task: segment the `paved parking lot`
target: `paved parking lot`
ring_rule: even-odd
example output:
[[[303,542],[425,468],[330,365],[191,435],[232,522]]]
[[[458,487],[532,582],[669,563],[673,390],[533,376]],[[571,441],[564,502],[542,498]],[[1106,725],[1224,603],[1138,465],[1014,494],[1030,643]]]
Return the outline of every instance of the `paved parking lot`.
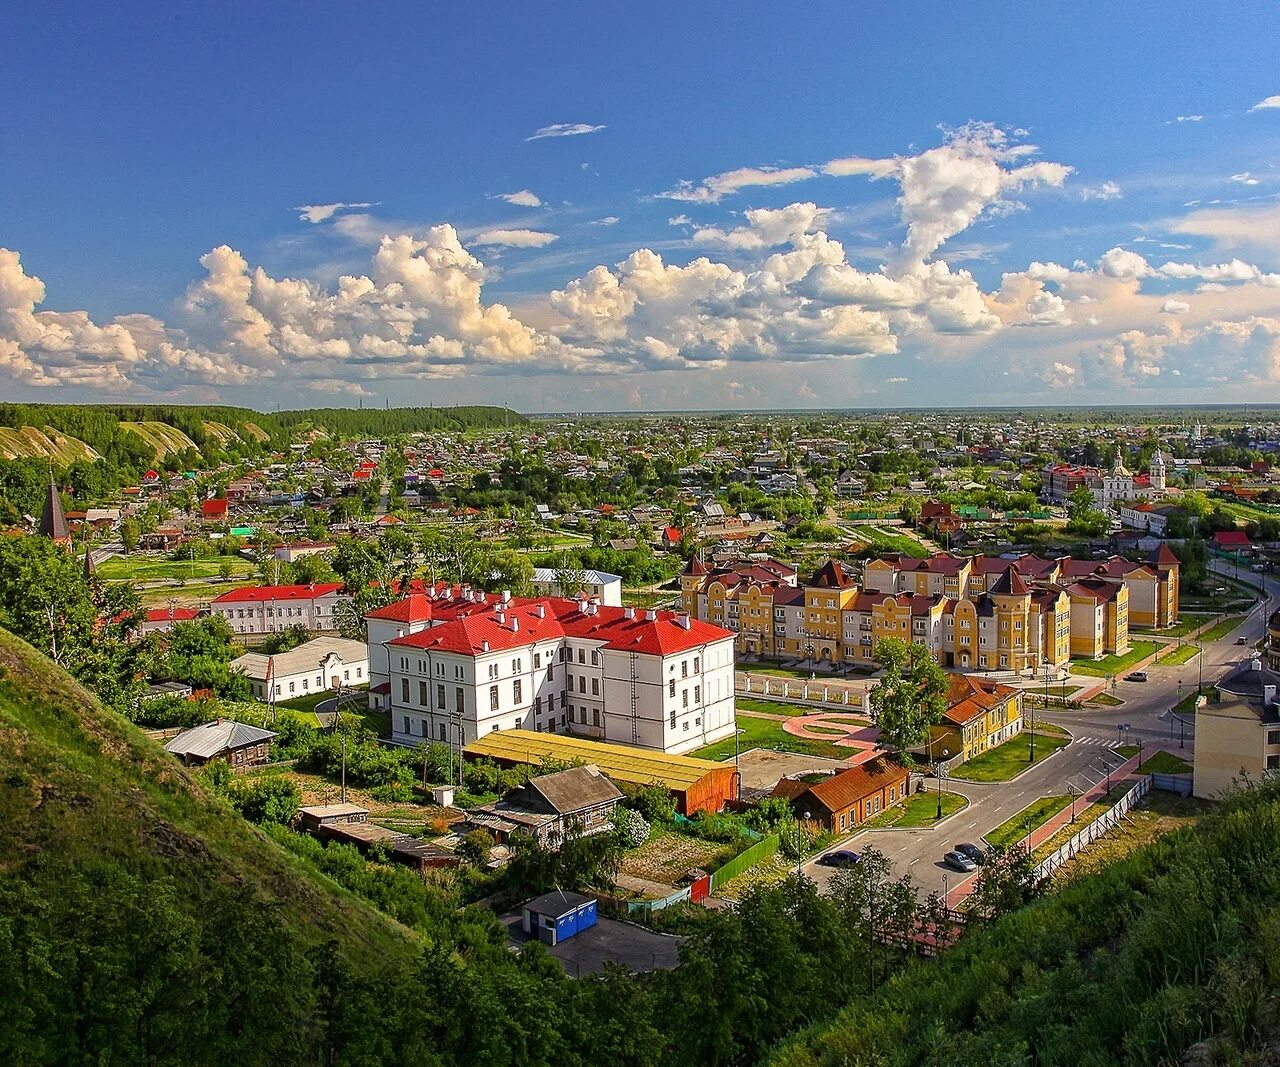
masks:
[[[621,964],[636,972],[675,968],[679,964],[678,951],[683,938],[658,933],[633,924],[601,917],[595,926],[572,937],[556,946],[546,946],[551,955],[559,961],[569,976],[578,977],[598,973],[609,962]],[[512,943],[519,945],[530,939],[523,932],[519,913],[501,916]]]

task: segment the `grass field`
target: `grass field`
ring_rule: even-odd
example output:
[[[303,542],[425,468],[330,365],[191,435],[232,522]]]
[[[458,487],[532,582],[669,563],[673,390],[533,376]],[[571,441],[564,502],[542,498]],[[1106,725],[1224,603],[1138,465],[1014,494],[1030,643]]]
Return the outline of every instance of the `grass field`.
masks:
[[[863,828],[888,828],[909,829],[929,827],[937,822],[938,797],[936,792],[913,794],[908,801],[885,810],[863,824]],[[942,817],[944,818],[961,810],[969,804],[968,799],[960,794],[944,791],[942,795]]]
[[[98,576],[105,580],[127,580],[142,581],[168,579],[218,579],[220,566],[224,559],[231,563],[233,577],[243,577],[252,573],[253,567],[248,561],[229,557],[191,561],[174,561],[152,555],[133,554],[125,556],[114,555],[102,562],[97,568]]]
[[[914,539],[901,534],[892,533],[875,526],[862,524],[853,528],[850,534],[850,540],[865,542],[878,550],[889,552],[899,552],[915,558],[925,558],[928,553],[922,544]]]
[[[139,597],[144,608],[165,605],[171,600],[176,600],[179,605],[189,606],[207,602],[228,591],[234,585],[216,582],[188,582],[182,585],[169,585],[139,590]]]
[[[1167,653],[1159,657],[1157,663],[1164,666],[1176,666],[1188,663],[1201,652],[1201,646],[1194,644],[1187,643],[1179,647],[1174,647]]]
[[[1011,847],[1021,840],[1032,831],[1048,821],[1055,815],[1071,804],[1072,797],[1068,794],[1041,797],[983,836],[991,846]]]
[[[1245,621],[1245,615],[1236,615],[1222,620],[1202,633],[1199,639],[1204,642],[1212,642],[1228,635]]]
[[[1030,732],[1024,731],[1005,743],[974,757],[962,764],[948,776],[956,779],[978,782],[1007,781],[1032,765],[1030,758]],[[1039,762],[1052,753],[1066,746],[1068,739],[1062,736],[1049,736],[1036,730],[1035,762]]]
[[[793,736],[785,732],[781,721],[739,715],[736,725],[742,733],[737,740],[738,750],[745,751],[754,748],[767,748],[843,760],[854,754],[852,749],[839,747],[829,742],[813,740]],[[735,752],[735,740],[731,737],[688,753],[694,757],[720,761],[731,760]],[[740,710],[756,710],[748,706],[748,699],[739,698],[737,702]],[[768,705],[765,710],[774,713],[782,712],[786,705]],[[766,702],[751,702],[759,705]]]
[[[1104,693],[1100,693],[1086,701],[1086,704],[1096,706],[1106,706],[1111,707],[1123,705],[1125,701],[1110,694]]]
[[[1179,623],[1173,627],[1157,630],[1146,628],[1131,627],[1131,634],[1151,634],[1168,637],[1178,637],[1185,636],[1206,623],[1214,616],[1208,612],[1182,612]]]
[[[1108,656],[1098,660],[1071,660],[1070,671],[1075,674],[1103,677],[1110,675],[1119,675],[1155,652],[1159,646],[1155,641],[1134,641],[1129,652],[1122,656]]]
[[[1174,754],[1163,750],[1159,750],[1143,760],[1141,770],[1146,773],[1155,774],[1187,774],[1192,772],[1192,765]]]
[[[0,427],[0,458],[10,459],[23,457],[50,458],[60,465],[68,465],[77,461],[92,461],[98,458],[98,453],[80,440],[63,434],[47,425],[42,429],[32,426],[16,427]]]

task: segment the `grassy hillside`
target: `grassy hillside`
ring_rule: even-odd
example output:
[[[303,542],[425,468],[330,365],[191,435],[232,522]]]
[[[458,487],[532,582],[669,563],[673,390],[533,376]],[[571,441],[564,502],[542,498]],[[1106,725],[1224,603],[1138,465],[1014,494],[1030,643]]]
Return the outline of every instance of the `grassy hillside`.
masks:
[[[21,457],[50,458],[58,465],[64,466],[80,460],[95,460],[99,454],[83,442],[73,437],[59,433],[51,427],[24,426],[20,428],[0,426],[0,458],[13,459]]]
[[[145,421],[137,422],[121,421],[120,427],[137,435],[154,451],[158,459],[175,452],[179,452],[189,448],[198,450],[195,442],[182,431],[165,423],[156,421]]]
[[[937,962],[915,962],[900,970],[877,996],[860,996],[832,1022],[823,1023],[785,1044],[769,1061],[776,1067],[834,1067],[852,1064],[899,1065],[934,1063],[993,1066],[1029,1064],[1093,1067],[1115,1064],[1275,1064],[1280,1018],[1280,782],[1266,781],[1237,795],[1195,827],[1175,831],[1108,868],[1073,881],[1059,893],[1011,913],[989,927],[972,931]]]
[[[286,1017],[306,1010],[290,1001],[306,987],[306,952],[335,939],[340,953],[358,966],[407,960],[417,949],[417,937],[313,872],[211,796],[157,744],[102,706],[70,677],[23,642],[0,630],[0,982],[14,1011],[0,1014],[0,1060],[7,1062],[87,1062],[98,1028],[142,1026],[158,1025],[171,1007],[173,1026],[216,1030],[226,1012],[271,1012]],[[237,985],[270,998],[259,1005],[239,1004]],[[137,1037],[137,1047],[148,1048],[182,1034]],[[188,1007],[209,1017],[188,1023],[179,1018]],[[263,1049],[280,1047],[273,1036]]]

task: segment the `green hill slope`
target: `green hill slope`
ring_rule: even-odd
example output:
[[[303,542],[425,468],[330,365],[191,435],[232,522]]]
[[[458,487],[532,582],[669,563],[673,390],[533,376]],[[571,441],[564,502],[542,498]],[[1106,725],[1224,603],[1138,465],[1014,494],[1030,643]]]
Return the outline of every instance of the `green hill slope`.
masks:
[[[92,1051],[130,1036],[159,1061],[183,1062],[174,1045],[226,1052],[243,1044],[245,1025],[269,1029],[258,1039],[263,1059],[275,1054],[288,1060],[310,1009],[308,950],[334,939],[339,952],[357,967],[408,960],[420,946],[416,936],[315,874],[213,798],[158,745],[101,705],[60,669],[18,639],[0,630],[0,986],[13,1010],[0,1012],[0,1062],[87,1062]],[[262,1062],[256,1054],[236,1054],[235,1062]]]
[[[42,429],[32,426],[17,428],[0,426],[0,458],[11,459],[20,457],[49,458],[61,466],[82,460],[92,461],[98,457],[98,453],[83,442],[73,437],[59,433],[48,425]]]

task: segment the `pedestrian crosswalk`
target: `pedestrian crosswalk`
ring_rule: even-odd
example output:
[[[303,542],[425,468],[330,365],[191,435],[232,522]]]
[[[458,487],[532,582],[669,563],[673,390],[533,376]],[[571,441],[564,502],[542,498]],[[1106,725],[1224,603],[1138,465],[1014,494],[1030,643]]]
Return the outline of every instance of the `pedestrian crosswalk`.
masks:
[[[1116,747],[1116,742],[1115,738],[1092,737],[1086,736],[1076,736],[1073,743],[1087,746]]]

